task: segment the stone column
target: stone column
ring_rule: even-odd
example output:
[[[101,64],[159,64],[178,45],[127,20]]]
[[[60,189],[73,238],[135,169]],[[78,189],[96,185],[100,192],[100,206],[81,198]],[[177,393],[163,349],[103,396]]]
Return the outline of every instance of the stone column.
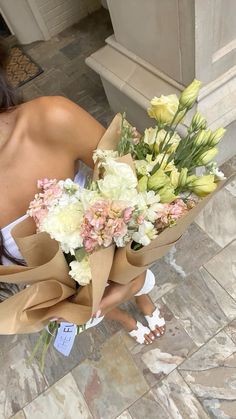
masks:
[[[236,153],[236,141],[234,133],[236,126],[236,0],[107,0],[108,5],[114,30],[114,34],[106,40],[107,45],[87,58],[86,63],[100,75],[111,107],[115,112],[126,111],[128,119],[141,130],[151,122],[146,115],[146,108],[150,99],[154,96],[173,93],[179,94],[194,78],[200,79],[203,83],[196,108],[206,116],[211,128],[223,126],[229,129],[221,146],[219,161],[223,162]]]

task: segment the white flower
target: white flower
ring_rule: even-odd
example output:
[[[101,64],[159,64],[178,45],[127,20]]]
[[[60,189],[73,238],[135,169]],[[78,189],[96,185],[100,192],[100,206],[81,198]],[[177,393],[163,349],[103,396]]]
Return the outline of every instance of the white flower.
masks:
[[[222,180],[226,179],[226,178],[223,172],[219,170],[218,166],[217,168],[217,163],[215,162],[210,162],[207,166],[207,172],[210,174],[214,175],[217,179],[218,180]]]
[[[63,251],[67,253],[70,252],[74,255],[74,248],[81,247],[83,243],[83,239],[80,235],[80,230],[83,219],[83,211],[82,206],[80,202],[76,202],[75,204],[70,204],[66,206],[62,207],[56,207],[51,209],[48,214],[43,221],[41,226],[40,231],[44,231],[48,233],[52,238],[60,242]]]
[[[135,163],[135,167],[138,174],[143,176],[148,175],[150,171],[151,171],[149,162],[148,162],[145,160],[137,160],[133,163]]]
[[[116,158],[118,157],[118,153],[117,151],[109,150],[96,149],[93,154],[93,160],[95,164],[98,160],[99,161],[101,162],[106,161],[107,158]]]
[[[154,144],[156,142],[156,138],[158,129],[157,127],[155,128],[149,128],[145,129],[144,136],[144,142],[150,145]]]
[[[80,200],[84,210],[85,211],[92,205],[101,198],[101,197],[97,191],[94,191],[86,189],[81,189],[80,194]]]
[[[90,283],[91,279],[91,271],[89,263],[89,257],[85,256],[80,262],[76,261],[72,261],[70,264],[71,269],[69,272],[70,276],[82,286],[84,286]]]
[[[133,203],[137,195],[137,189],[136,191],[137,183],[137,179],[131,167],[127,164],[118,162],[112,159],[111,160],[107,160],[104,166],[106,173],[103,179],[99,179],[97,183],[102,196],[109,199],[120,200],[127,202],[131,204]]]
[[[132,237],[133,240],[138,243],[144,246],[146,246],[150,244],[151,240],[155,239],[157,237],[157,233],[156,230],[151,222],[147,221],[144,221],[139,227],[138,232],[135,232]]]
[[[157,193],[156,195],[154,191],[144,191],[146,192],[139,193],[136,201],[138,209],[144,217],[147,220],[152,222],[153,224],[157,218],[157,213],[163,206],[164,205],[159,202],[160,198],[158,194]]]

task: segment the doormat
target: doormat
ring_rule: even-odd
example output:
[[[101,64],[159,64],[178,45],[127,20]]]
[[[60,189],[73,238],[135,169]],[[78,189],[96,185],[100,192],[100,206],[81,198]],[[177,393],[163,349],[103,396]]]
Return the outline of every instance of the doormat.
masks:
[[[24,51],[20,46],[12,46],[9,52],[10,58],[9,56],[9,61],[7,67],[7,77],[11,85],[15,88],[19,87],[30,81],[42,73],[43,71],[41,67],[33,61],[31,57],[27,54]]]

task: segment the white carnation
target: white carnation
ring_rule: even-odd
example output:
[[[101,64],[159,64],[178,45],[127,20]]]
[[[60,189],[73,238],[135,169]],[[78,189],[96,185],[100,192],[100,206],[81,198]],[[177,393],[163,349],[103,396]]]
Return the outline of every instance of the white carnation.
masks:
[[[75,204],[70,204],[64,207],[60,207],[52,208],[49,212],[47,216],[43,221],[40,230],[46,232],[54,239],[60,242],[63,251],[67,253],[70,252],[74,255],[74,248],[81,247],[83,243],[83,239],[80,235],[80,230],[83,219],[83,210],[80,202],[76,202]]]
[[[91,279],[91,271],[89,261],[89,257],[85,256],[80,262],[76,261],[72,261],[70,264],[71,269],[69,272],[70,276],[82,286],[84,286],[90,283]]]

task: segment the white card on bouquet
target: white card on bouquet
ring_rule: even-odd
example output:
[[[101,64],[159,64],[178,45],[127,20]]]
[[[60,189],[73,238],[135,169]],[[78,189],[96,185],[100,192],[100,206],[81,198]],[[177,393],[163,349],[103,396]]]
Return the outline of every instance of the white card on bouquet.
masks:
[[[70,353],[74,343],[75,337],[77,333],[77,326],[74,324],[69,323],[65,322],[61,322],[55,339],[54,344],[55,349],[61,353],[65,356],[68,356]]]

